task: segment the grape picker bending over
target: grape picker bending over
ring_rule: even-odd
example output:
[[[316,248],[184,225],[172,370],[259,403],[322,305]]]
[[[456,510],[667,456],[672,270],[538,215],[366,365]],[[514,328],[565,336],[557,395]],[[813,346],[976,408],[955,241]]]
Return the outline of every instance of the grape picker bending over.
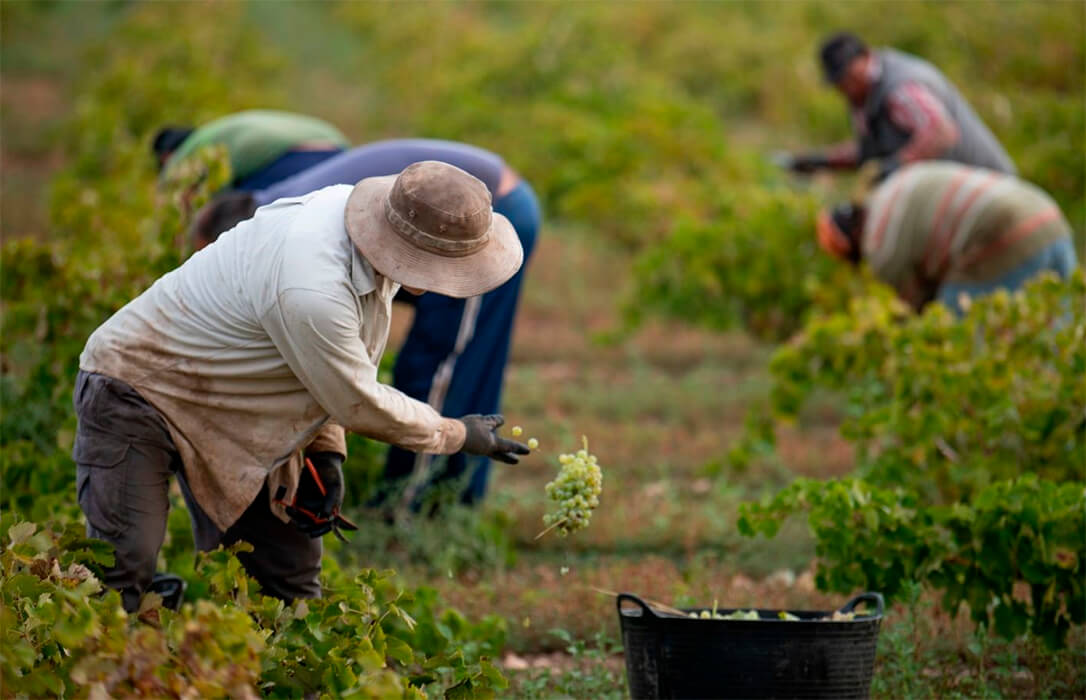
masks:
[[[415,316],[409,333],[395,360],[394,386],[415,399],[426,401],[442,414],[497,413],[523,275],[523,268],[508,281],[484,295],[465,300],[437,294],[416,298],[400,294],[396,299],[415,305]],[[435,160],[455,165],[481,180],[492,194],[494,211],[505,216],[514,227],[527,261],[534,247],[541,220],[539,202],[529,184],[507,166],[500,156],[468,144],[430,139],[395,139],[371,143],[348,150],[259,191],[221,195],[197,214],[192,228],[193,246],[198,249],[215,240],[219,234],[252,215],[256,209],[283,197],[297,196],[331,185],[356,182],[364,178],[397,173],[410,163],[422,160]],[[484,457],[469,458],[461,452],[433,465],[431,457],[394,446],[389,452],[378,502],[407,487],[406,498],[418,506],[428,485],[464,477],[469,481],[460,499],[469,503],[480,501],[486,492],[490,462]],[[429,475],[435,466],[441,473]]]
[[[947,162],[925,162],[904,167],[876,188],[869,196],[865,205],[842,204],[818,214],[817,229],[819,244],[833,255],[854,263],[865,259],[878,277],[895,288],[901,297],[918,310],[936,299],[960,314],[960,296],[978,297],[1002,288],[1011,292],[1042,272],[1053,271],[1063,277],[1069,276],[1077,263],[1070,227],[1054,200],[1038,187],[1008,174]]]
[[[267,110],[249,110],[221,117],[197,128],[175,126],[162,128],[153,139],[152,149],[163,179],[168,179],[176,167],[203,147],[217,145],[225,147],[229,155],[232,177],[231,188],[249,191],[262,188],[335,155],[349,145],[349,141],[336,127],[320,119],[286,112]]]
[[[318,596],[321,543],[317,537],[330,529],[343,496],[344,428],[415,451],[446,454],[463,451],[512,463],[529,448],[496,435],[501,416],[443,417],[431,407],[377,381],[377,367],[388,336],[391,300],[401,286],[416,294],[429,290],[456,297],[479,295],[504,283],[520,269],[523,253],[509,220],[493,212],[485,184],[451,165],[429,161],[410,165],[402,173],[324,189],[269,205],[158,281],[96,329],[82,352],[74,397],[79,423],[74,447],[78,500],[88,520],[88,534],[115,544],[117,559],[105,582],[121,591],[125,608],[133,611],[150,583],[166,527],[168,478],[176,474],[192,515],[194,537],[200,550],[244,540],[255,548],[241,560],[266,593],[285,599]],[[280,501],[295,504],[289,514]]]
[[[851,33],[839,33],[826,40],[821,47],[820,56],[825,77],[849,102],[855,139],[821,151],[792,155],[787,163],[795,172],[807,173],[822,169],[853,169],[870,160],[881,160],[880,174],[884,177],[901,165],[920,160],[949,160],[1011,174],[1017,173],[1012,160],[954,85],[935,67],[920,58],[888,48],[871,51],[861,39]]]

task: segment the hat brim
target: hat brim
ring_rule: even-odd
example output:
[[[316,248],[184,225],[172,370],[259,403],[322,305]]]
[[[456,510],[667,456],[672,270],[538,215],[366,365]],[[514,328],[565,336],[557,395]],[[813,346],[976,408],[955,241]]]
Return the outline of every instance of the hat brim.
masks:
[[[523,250],[514,227],[504,216],[494,212],[487,242],[477,250],[465,256],[451,257],[430,252],[411,244],[392,228],[385,215],[385,202],[397,176],[366,178],[356,184],[348,199],[345,215],[345,223],[349,237],[363,255],[381,274],[402,285],[434,292],[456,298],[467,298],[488,292],[509,280],[520,268],[523,262]]]

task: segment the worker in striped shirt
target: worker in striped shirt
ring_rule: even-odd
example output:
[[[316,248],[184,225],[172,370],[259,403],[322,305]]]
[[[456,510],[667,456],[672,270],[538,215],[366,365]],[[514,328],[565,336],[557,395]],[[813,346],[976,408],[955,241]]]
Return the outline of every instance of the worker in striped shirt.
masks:
[[[819,244],[831,254],[854,263],[866,260],[877,277],[895,288],[899,295],[918,311],[935,299],[961,314],[963,297],[978,297],[999,289],[1016,290],[1030,279],[1048,270],[1067,278],[1077,264],[1070,226],[1053,199],[1037,186],[1006,174],[945,161],[932,161],[903,167],[873,190],[864,205],[844,204],[818,214],[817,229]]]
[[[821,48],[820,56],[826,81],[842,93],[849,102],[855,139],[817,151],[793,155],[785,163],[798,173],[808,173],[823,169],[854,169],[871,160],[880,161],[880,177],[885,177],[903,164],[924,160],[949,160],[1011,174],[1016,174],[1014,163],[995,137],[952,83],[933,65],[915,56],[887,48],[872,50],[857,36],[844,32],[828,38]]]

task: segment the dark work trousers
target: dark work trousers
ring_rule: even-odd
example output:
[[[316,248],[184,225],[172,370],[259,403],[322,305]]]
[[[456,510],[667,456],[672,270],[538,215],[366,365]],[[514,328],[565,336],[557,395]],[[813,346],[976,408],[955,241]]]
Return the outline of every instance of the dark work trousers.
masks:
[[[202,551],[244,540],[255,548],[238,556],[250,575],[258,581],[264,593],[286,600],[320,597],[319,573],[322,550],[321,541],[310,537],[271,513],[266,486],[235,524],[223,534],[195,502],[186,482],[183,466],[162,417],[129,384],[103,375],[79,371],[73,398],[79,424],[72,453],[77,466],[77,497],[86,518],[88,535],[115,545],[116,564],[106,572],[105,584],[120,591],[126,611],[137,611],[142,596],[151,583],[166,529],[169,506],[168,491],[170,475],[177,477],[190,514],[196,548]]]
[[[394,371],[394,386],[413,398],[428,403],[445,416],[456,417],[468,414],[498,413],[504,372],[509,353],[516,309],[524,274],[523,265],[516,275],[495,290],[466,300],[426,292],[414,301],[415,317],[407,338],[397,356]],[[525,266],[534,247],[541,220],[540,207],[534,191],[523,180],[511,191],[494,202],[493,209],[508,218],[518,234],[524,253]],[[442,468],[428,480],[429,484],[465,477],[469,480],[460,500],[466,503],[478,502],[485,494],[489,476],[489,459],[459,454],[437,459]],[[417,469],[429,469],[435,459],[394,447],[388,453],[380,501],[396,489]]]

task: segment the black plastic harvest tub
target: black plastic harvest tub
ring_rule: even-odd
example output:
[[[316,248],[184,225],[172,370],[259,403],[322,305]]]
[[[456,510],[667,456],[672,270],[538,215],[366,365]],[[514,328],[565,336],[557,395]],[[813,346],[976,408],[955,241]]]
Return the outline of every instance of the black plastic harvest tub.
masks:
[[[633,698],[868,698],[873,672],[878,634],[885,603],[879,593],[864,593],[853,598],[839,610],[850,613],[861,602],[873,603],[877,610],[871,615],[857,614],[852,621],[820,621],[833,611],[787,611],[801,620],[780,620],[778,610],[758,610],[760,620],[696,619],[658,612],[635,595],[623,593],[617,597],[630,693]],[[735,610],[721,608],[717,612],[727,615]],[[697,613],[705,609],[685,609]]]

